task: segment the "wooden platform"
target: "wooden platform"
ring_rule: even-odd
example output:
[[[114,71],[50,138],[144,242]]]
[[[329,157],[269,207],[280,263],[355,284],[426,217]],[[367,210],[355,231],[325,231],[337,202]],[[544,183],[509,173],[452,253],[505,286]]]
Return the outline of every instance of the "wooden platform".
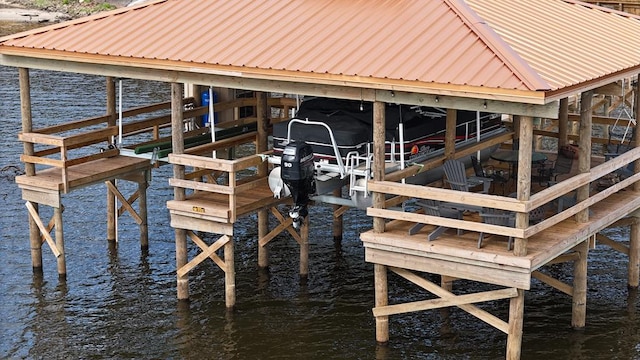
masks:
[[[532,272],[571,249],[581,242],[634,211],[640,207],[640,192],[623,190],[592,206],[588,223],[578,223],[571,218],[563,221],[529,238],[527,256],[515,256],[512,251],[507,250],[507,237],[495,235],[485,238],[482,249],[477,248],[478,232],[466,231],[461,235],[456,235],[456,230],[449,230],[432,242],[427,240],[427,234],[433,230],[434,226],[426,225],[417,235],[408,235],[408,229],[414,223],[397,220],[386,223],[385,233],[376,233],[371,230],[360,234],[365,248],[365,257],[367,262],[479,281],[529,290]]]
[[[171,200],[166,203],[172,217],[172,227],[183,228],[205,231],[216,232],[211,230],[210,227],[216,225],[207,222],[230,224],[234,222],[231,215],[231,208],[228,194],[199,191],[187,196],[185,200],[180,201],[176,200]],[[265,177],[265,181],[249,189],[244,190],[235,194],[235,205],[236,217],[238,217],[285,203],[292,201],[290,197],[280,199],[274,198],[273,194],[268,185]],[[192,219],[189,223],[190,227],[185,225],[177,226],[188,219]],[[196,222],[201,224],[199,226],[193,227]],[[204,230],[203,226],[210,230]]]
[[[100,159],[75,165],[67,168],[67,179],[69,186],[69,190],[89,185],[122,176],[127,174],[150,169],[151,165],[149,160],[139,158],[123,156],[114,156]],[[64,183],[61,168],[54,167],[38,171],[34,176],[23,175],[16,177],[16,183],[22,188],[37,188],[58,191],[62,191],[64,187]]]

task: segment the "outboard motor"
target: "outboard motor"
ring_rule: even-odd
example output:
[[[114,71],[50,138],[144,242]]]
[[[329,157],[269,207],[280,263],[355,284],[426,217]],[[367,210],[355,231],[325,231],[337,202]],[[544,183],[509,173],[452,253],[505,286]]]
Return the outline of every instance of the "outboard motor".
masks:
[[[281,163],[281,177],[285,185],[289,188],[294,202],[294,206],[289,213],[290,216],[293,220],[293,226],[297,229],[300,225],[302,221],[308,214],[307,206],[309,201],[309,194],[315,192],[314,179],[314,158],[313,151],[310,145],[305,142],[298,142],[292,141],[284,148]]]

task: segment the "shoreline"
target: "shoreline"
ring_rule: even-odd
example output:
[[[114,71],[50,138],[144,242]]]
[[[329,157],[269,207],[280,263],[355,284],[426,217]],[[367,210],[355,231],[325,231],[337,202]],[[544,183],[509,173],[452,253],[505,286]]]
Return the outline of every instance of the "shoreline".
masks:
[[[0,22],[31,23],[56,23],[69,20],[76,18],[85,16],[102,11],[119,8],[127,6],[134,1],[126,0],[110,0],[99,4],[95,4],[88,0],[81,2],[78,0],[72,0],[73,4],[64,7],[68,12],[55,8],[41,8],[37,6],[36,1],[26,0],[11,1],[9,0],[0,0]],[[103,4],[111,8],[108,9],[98,7]]]
[[[70,15],[60,12],[54,12],[28,8],[5,0],[0,0],[0,21],[6,22],[43,23],[53,23],[71,19]]]

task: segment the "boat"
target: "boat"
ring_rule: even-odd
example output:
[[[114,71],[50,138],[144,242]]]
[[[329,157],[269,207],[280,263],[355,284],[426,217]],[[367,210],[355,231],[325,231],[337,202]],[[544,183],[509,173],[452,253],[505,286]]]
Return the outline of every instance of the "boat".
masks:
[[[366,185],[371,176],[373,129],[373,103],[362,101],[315,97],[304,99],[293,118],[273,125],[273,155],[268,159],[272,164],[281,165],[274,168],[268,179],[275,197],[293,196],[296,206],[306,217],[306,203],[311,200],[365,208],[372,205]],[[419,163],[444,153],[446,110],[434,107],[387,104],[385,111],[385,157],[387,173],[401,169],[413,163]],[[462,147],[506,131],[502,123],[501,114],[461,110],[457,110],[456,147]],[[442,168],[436,168],[411,177],[406,182],[417,184],[425,184],[442,178]],[[349,188],[349,198],[338,198],[331,195],[335,189],[343,188],[347,184]],[[482,150],[480,158],[485,161],[498,146]]]

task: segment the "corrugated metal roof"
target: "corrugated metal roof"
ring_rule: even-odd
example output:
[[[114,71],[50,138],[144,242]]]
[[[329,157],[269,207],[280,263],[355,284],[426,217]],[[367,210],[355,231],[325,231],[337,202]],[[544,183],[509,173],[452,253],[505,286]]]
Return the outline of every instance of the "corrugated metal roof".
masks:
[[[131,8],[122,9],[48,27],[0,40],[0,53],[88,62],[195,71],[231,71],[238,76],[315,83],[336,83],[358,87],[392,88],[396,86],[410,87],[419,92],[432,93],[446,88],[449,93],[481,91],[485,95],[491,89],[520,92],[552,91],[640,65],[640,18],[568,0],[404,0],[330,0],[210,1],[166,0]]]
[[[504,0],[466,0],[472,9],[525,61],[549,84],[551,89],[558,89],[571,86],[621,71],[640,64],[640,18],[619,12],[576,1],[536,0],[510,0],[507,7]]]

